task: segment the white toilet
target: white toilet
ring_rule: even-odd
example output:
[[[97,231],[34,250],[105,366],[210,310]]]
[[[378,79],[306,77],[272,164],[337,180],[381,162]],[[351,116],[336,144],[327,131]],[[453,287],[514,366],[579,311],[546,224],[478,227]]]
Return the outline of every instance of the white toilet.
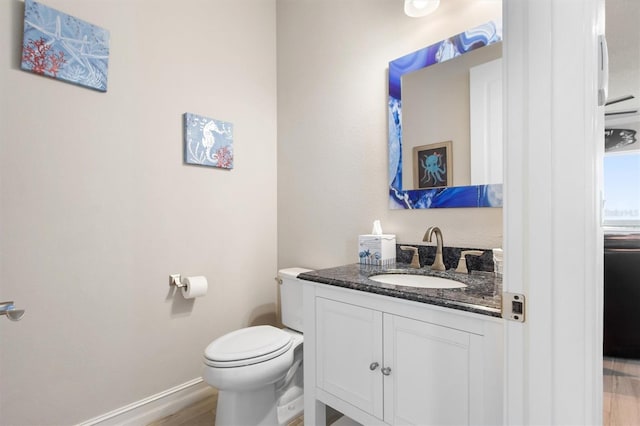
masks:
[[[257,326],[245,328],[231,332],[215,340],[207,346],[204,356],[205,370],[203,375],[204,381],[219,390],[215,426],[276,426],[285,425],[303,412],[302,331],[302,286],[297,280],[297,275],[310,270],[301,268],[289,268],[278,271],[282,320],[286,328],[281,329],[270,326]]]

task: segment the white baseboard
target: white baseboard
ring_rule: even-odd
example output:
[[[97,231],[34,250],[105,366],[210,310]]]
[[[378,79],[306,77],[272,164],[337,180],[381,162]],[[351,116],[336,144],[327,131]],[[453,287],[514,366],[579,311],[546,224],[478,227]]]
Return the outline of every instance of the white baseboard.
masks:
[[[88,420],[77,425],[78,426],[137,426],[144,425],[172,414],[187,406],[206,398],[214,394],[215,390],[203,382],[202,378],[197,378],[183,384],[120,408]]]

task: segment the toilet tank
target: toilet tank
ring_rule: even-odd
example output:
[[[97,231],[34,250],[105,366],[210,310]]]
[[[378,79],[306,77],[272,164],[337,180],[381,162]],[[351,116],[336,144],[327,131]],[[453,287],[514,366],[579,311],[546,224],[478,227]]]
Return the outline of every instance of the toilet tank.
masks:
[[[296,267],[294,268],[281,269],[278,273],[280,288],[279,290],[282,321],[283,325],[296,331],[303,332],[303,286],[296,277],[300,274],[312,270]]]

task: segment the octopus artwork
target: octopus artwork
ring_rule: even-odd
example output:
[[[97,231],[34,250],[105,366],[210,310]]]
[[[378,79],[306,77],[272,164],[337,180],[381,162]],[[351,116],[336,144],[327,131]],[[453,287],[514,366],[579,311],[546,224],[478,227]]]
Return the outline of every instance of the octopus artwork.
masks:
[[[446,185],[446,174],[447,170],[440,153],[434,152],[424,157],[420,165],[424,168],[424,175],[421,179],[421,182],[431,187]]]

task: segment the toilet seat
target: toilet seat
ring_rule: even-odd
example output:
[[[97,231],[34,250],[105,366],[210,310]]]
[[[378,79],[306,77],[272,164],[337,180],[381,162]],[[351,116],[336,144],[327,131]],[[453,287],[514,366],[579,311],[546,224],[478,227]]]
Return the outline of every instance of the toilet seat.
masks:
[[[205,349],[205,364],[212,367],[227,368],[238,367],[260,363],[276,358],[289,350],[293,344],[293,339],[292,335],[280,329],[270,326],[255,326],[234,331],[215,340]]]

